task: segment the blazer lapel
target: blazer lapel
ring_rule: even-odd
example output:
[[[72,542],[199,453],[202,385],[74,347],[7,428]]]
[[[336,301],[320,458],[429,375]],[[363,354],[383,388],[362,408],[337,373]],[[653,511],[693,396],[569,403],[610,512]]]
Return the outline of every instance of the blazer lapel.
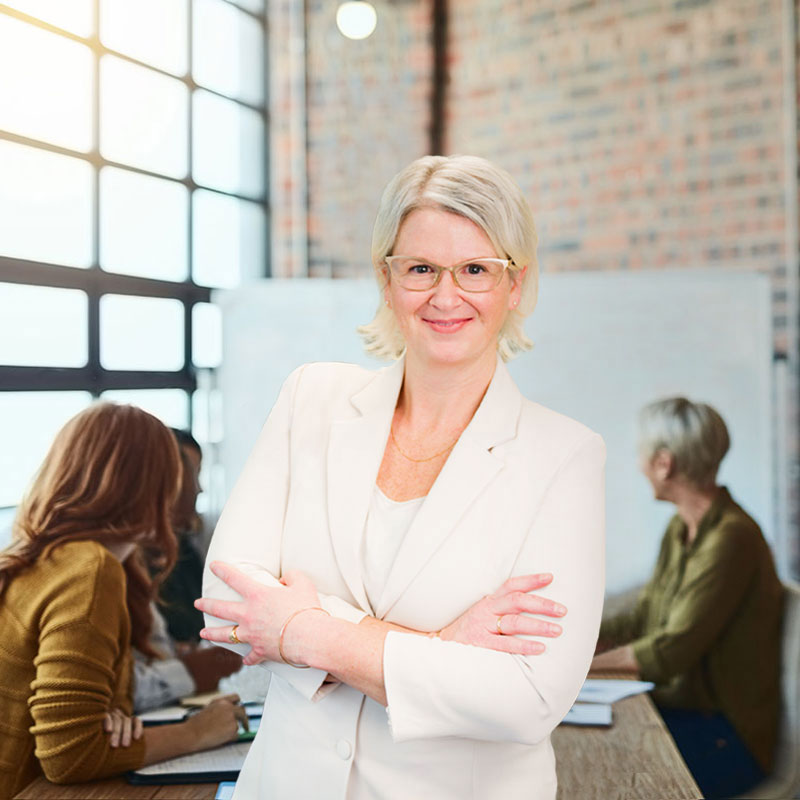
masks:
[[[499,357],[495,374],[479,407],[451,453],[415,518],[400,548],[389,575],[376,612],[377,618],[383,618],[453,530],[475,500],[503,466],[503,460],[492,452],[492,448],[515,437],[523,398]]]
[[[361,576],[361,544],[371,496],[383,455],[404,372],[404,359],[400,359],[393,365],[378,372],[373,380],[350,399],[354,415],[332,422],[327,456],[328,514],[333,546],[339,568],[354,598],[365,611],[370,608]]]

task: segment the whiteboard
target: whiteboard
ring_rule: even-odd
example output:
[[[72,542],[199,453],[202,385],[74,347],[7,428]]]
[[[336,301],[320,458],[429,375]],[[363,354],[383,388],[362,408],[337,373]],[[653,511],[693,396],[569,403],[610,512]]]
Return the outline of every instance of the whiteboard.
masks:
[[[648,482],[638,473],[636,447],[636,415],[643,404],[676,393],[714,405],[729,425],[733,445],[721,468],[720,479],[761,525],[768,539],[773,539],[772,341],[769,279],[764,274],[661,270],[612,273],[564,273],[541,276],[539,305],[525,327],[536,347],[509,364],[511,373],[525,396],[586,423],[604,437],[607,447],[607,591],[620,592],[646,579],[653,566],[663,530],[674,507],[653,501]],[[372,318],[380,298],[373,280],[265,280],[215,295],[223,310],[224,355],[219,377],[223,400],[224,435],[221,452],[228,490],[241,469],[285,377],[299,364],[309,361],[350,361],[375,368],[383,363],[365,356],[355,327]]]

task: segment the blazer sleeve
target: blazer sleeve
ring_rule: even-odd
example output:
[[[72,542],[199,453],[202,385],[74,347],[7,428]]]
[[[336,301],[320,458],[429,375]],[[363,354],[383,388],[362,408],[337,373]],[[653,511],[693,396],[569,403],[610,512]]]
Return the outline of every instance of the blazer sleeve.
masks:
[[[574,701],[588,672],[596,643],[602,609],[604,586],[604,475],[605,447],[600,436],[591,433],[575,448],[555,474],[529,530],[512,573],[516,575],[550,571],[555,579],[539,594],[557,599],[568,607],[561,637],[543,640],[547,648],[543,655],[523,657],[441,640],[394,632],[387,635],[384,650],[384,673],[392,735],[395,741],[452,736],[494,741],[512,741],[531,745],[542,741],[560,723]]]
[[[290,437],[294,399],[305,367],[299,367],[287,379],[242,472],[227,501],[214,532],[207,555],[203,581],[203,596],[238,601],[241,596],[210,572],[208,565],[213,561],[225,561],[265,585],[279,586],[281,542],[290,481]],[[298,669],[283,663],[268,661],[260,665],[288,681],[307,699],[314,699],[328,673],[315,669]],[[338,597],[320,594],[321,605],[332,615],[357,624],[367,614]],[[249,646],[219,643],[243,656],[249,652]],[[228,625],[232,622],[205,615],[206,626]]]

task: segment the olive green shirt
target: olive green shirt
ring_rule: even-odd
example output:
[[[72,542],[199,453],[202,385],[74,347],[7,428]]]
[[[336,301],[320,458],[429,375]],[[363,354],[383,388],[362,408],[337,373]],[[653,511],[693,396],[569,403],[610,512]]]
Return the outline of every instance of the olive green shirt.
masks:
[[[617,646],[631,643],[643,679],[655,682],[654,698],[659,705],[722,712],[766,772],[771,768],[778,727],[781,618],[783,593],[768,545],[756,523],[722,487],[699,525],[695,540],[686,547],[686,525],[677,514],[667,527],[654,573],[640,594],[634,608],[602,623],[600,637],[606,644]]]

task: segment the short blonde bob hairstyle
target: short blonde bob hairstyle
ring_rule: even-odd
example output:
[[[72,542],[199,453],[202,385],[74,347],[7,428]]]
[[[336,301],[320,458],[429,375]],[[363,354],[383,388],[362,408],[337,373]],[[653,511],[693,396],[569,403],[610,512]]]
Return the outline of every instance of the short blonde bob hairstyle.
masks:
[[[394,177],[386,187],[381,198],[373,231],[371,253],[374,272],[381,294],[386,286],[385,257],[391,254],[402,223],[411,212],[421,208],[436,208],[465,217],[483,230],[491,241],[498,256],[511,259],[514,263],[511,269],[518,272],[527,266],[523,279],[519,305],[509,312],[498,339],[498,353],[506,361],[533,346],[523,330],[524,319],[535,309],[538,293],[537,237],[532,212],[519,187],[509,174],[485,159],[476,156],[454,155],[450,156],[426,156],[415,160]],[[368,353],[379,358],[396,359],[404,352],[405,343],[392,310],[385,305],[382,296],[373,321],[358,328]]]
[[[696,488],[704,489],[714,487],[719,466],[730,446],[730,438],[726,424],[718,412],[708,404],[691,401],[683,397],[672,397],[653,402],[643,408],[639,416],[639,451],[642,458],[650,461],[660,449],[668,451],[674,457],[676,474],[681,476]]]

